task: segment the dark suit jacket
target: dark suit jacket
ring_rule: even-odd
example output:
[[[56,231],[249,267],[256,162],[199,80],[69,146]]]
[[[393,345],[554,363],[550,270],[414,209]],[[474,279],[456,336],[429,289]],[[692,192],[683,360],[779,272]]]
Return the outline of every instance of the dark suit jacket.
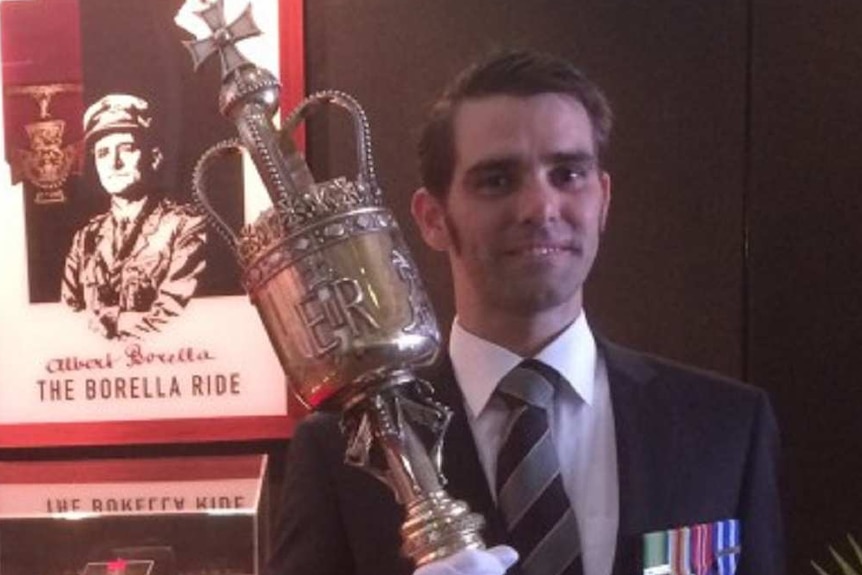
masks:
[[[599,341],[607,365],[616,431],[621,516],[613,575],[642,574],[639,544],[643,533],[730,518],[741,520],[742,550],[737,575],[782,575],[784,571],[778,490],[776,482],[778,439],[774,418],[765,393],[753,387]],[[345,443],[339,431],[337,415],[314,414],[298,428],[291,444],[286,473],[284,504],[268,575],[409,575],[414,569],[399,553],[399,529],[403,516],[390,491],[376,479],[343,463]],[[505,542],[504,527],[489,492],[464,411],[463,401],[446,359],[432,376],[439,397],[455,411],[444,446],[444,471],[448,479],[447,491],[485,516],[488,523],[484,537],[489,546]]]

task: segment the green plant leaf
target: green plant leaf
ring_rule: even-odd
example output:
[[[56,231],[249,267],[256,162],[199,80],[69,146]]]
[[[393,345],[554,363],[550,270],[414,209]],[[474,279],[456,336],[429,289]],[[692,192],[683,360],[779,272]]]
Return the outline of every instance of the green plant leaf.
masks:
[[[851,534],[848,534],[848,539],[856,555],[857,560],[860,566],[862,566],[862,550]]]
[[[816,570],[819,575],[829,575],[826,571],[819,566],[816,562],[812,561],[811,562],[812,567]]]
[[[860,575],[860,573],[853,568],[848,561],[847,561],[840,555],[831,547],[829,547],[830,552],[840,567],[843,575]]]

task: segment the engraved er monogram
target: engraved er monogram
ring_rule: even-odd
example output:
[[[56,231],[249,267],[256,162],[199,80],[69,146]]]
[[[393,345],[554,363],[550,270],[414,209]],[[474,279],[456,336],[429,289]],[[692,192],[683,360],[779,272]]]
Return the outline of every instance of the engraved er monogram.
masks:
[[[308,354],[312,357],[321,357],[346,345],[350,338],[361,337],[363,333],[371,333],[382,328],[365,304],[361,285],[356,279],[342,277],[329,282],[322,283],[312,289],[296,304],[298,313],[302,319],[310,345]],[[344,334],[345,328],[349,333]]]

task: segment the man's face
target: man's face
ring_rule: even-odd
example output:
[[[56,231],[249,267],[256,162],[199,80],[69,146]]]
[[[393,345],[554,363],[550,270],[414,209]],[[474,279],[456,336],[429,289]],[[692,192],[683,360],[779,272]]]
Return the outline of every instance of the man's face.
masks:
[[[144,178],[143,155],[135,135],[129,132],[119,132],[106,135],[96,141],[94,145],[95,166],[102,186],[109,194],[123,197],[136,195]]]
[[[599,169],[590,121],[584,107],[573,98],[556,93],[526,97],[492,96],[461,102],[454,116],[455,167],[447,197],[441,201],[420,190],[413,209],[425,239],[432,247],[449,252],[459,315],[462,319],[491,314],[513,314],[528,317],[543,313],[558,314],[570,322],[580,313],[583,286],[596,255],[610,200],[610,178]]]

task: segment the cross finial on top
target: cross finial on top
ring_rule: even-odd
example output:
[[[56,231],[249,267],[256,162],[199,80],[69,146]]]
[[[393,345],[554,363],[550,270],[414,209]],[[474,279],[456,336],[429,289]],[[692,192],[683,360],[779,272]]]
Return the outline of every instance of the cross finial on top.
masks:
[[[216,0],[209,3],[207,7],[195,13],[202,18],[212,32],[211,36],[205,38],[184,43],[191,53],[195,71],[213,54],[218,51],[222,66],[222,77],[226,78],[232,71],[249,61],[237,50],[235,44],[244,39],[261,34],[260,30],[255,23],[251,14],[251,4],[247,5],[241,14],[230,25],[225,24],[223,0]]]

